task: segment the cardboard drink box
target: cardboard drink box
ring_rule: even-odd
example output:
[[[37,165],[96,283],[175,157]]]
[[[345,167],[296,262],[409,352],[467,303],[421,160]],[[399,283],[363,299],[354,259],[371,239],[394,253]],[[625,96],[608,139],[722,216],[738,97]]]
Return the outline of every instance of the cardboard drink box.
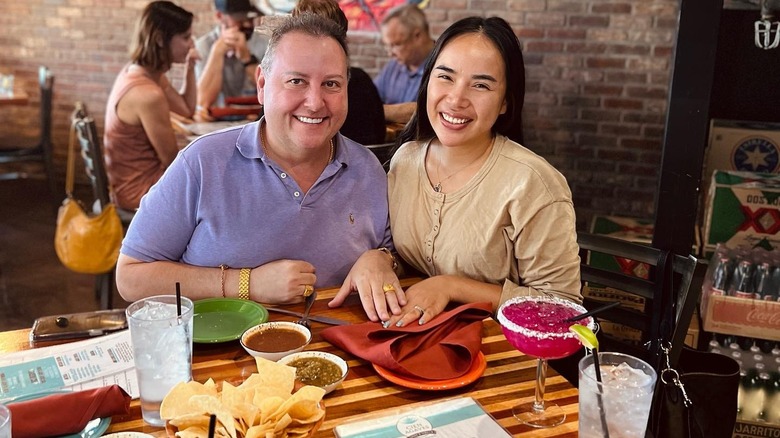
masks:
[[[706,152],[705,168],[703,179],[708,182],[715,170],[732,171],[742,171],[772,173],[780,172],[780,123],[712,119],[710,125],[709,147]]]
[[[749,299],[731,296],[722,296],[712,295],[707,298],[704,316],[704,329],[710,332],[749,337],[769,340],[780,341],[780,302]]]
[[[705,252],[711,252],[719,242],[731,248],[744,247],[760,247],[770,250],[780,247],[780,175],[776,174],[717,170],[713,174],[709,192],[706,213],[704,238]]]

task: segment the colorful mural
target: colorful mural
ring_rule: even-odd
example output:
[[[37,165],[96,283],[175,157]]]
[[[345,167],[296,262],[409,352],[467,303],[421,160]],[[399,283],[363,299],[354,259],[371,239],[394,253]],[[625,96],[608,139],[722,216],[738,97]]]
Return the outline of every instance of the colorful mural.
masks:
[[[426,7],[430,0],[339,0],[339,5],[347,17],[349,22],[349,29],[359,31],[379,31],[381,22],[386,13],[394,7],[404,4],[415,4],[422,8]]]
[[[430,0],[338,0],[340,6],[347,17],[350,31],[371,31],[378,32],[380,29],[380,23],[387,12],[394,7],[404,4],[414,4],[423,9],[427,6]],[[253,0],[257,7],[266,15],[280,15],[289,14],[295,6],[298,0]]]

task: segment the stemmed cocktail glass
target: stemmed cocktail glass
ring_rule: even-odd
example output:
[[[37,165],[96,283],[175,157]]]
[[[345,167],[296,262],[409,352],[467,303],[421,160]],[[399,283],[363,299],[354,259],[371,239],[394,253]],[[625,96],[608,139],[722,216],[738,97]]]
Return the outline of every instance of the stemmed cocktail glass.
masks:
[[[561,408],[552,403],[545,403],[544,399],[547,368],[547,360],[566,357],[576,352],[581,346],[578,336],[568,329],[574,323],[563,321],[586,312],[585,308],[574,302],[549,295],[515,297],[504,302],[498,310],[497,318],[509,343],[520,352],[537,358],[535,398],[533,402],[516,405],[512,411],[514,416],[523,423],[536,428],[551,427],[561,424],[565,419],[565,414]],[[595,326],[592,317],[576,322],[588,326],[592,331]]]

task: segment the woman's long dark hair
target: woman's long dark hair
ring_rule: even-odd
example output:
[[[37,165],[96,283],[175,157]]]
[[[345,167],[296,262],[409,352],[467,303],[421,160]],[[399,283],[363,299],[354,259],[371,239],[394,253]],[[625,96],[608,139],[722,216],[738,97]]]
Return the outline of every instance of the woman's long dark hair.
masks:
[[[396,145],[398,146],[408,141],[416,140],[425,141],[436,136],[427,114],[427,92],[430,76],[436,61],[444,47],[455,37],[470,33],[480,33],[491,40],[502,56],[505,66],[507,110],[504,114],[499,115],[492,129],[494,134],[501,134],[522,145],[523,133],[521,112],[523,107],[525,90],[525,76],[523,56],[518,39],[507,22],[500,17],[467,17],[456,22],[447,28],[438,39],[432,52],[426,62],[417,98],[417,109],[404,129],[399,135]]]

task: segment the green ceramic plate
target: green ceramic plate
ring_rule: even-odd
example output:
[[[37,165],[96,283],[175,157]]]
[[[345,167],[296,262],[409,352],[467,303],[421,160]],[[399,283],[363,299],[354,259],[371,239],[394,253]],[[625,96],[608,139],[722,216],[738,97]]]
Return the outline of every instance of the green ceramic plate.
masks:
[[[194,305],[193,328],[194,326],[193,343],[215,343],[232,341],[240,338],[244,331],[253,326],[267,321],[269,317],[268,312],[262,305],[252,301],[229,298],[213,298],[196,301]]]
[[[111,422],[111,417],[106,417],[104,418],[97,418],[89,421],[83,430],[75,434],[67,435],[63,435],[58,438],[87,438],[100,437],[108,428]],[[50,395],[71,392],[67,390],[54,390],[18,397],[12,400],[14,401],[8,403],[27,401],[32,400]]]

